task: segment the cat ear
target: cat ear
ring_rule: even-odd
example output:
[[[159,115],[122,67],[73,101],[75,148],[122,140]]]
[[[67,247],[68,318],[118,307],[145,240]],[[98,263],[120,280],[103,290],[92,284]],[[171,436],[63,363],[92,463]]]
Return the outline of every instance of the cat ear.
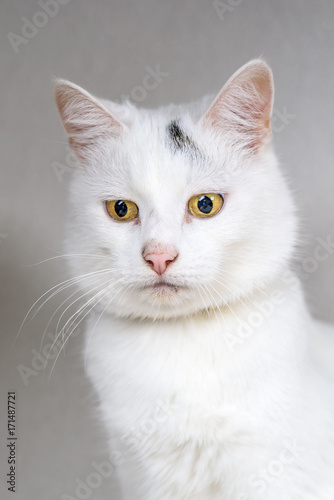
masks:
[[[65,80],[56,80],[54,92],[56,104],[65,129],[69,137],[69,142],[79,160],[83,160],[87,157],[87,153],[91,150],[99,139],[104,138],[118,138],[122,133],[124,128],[122,124],[112,116],[103,104],[83,89],[76,85]]]
[[[217,132],[224,132],[235,144],[239,144],[250,153],[257,152],[263,144],[269,141],[271,134],[270,121],[272,110],[274,89],[271,68],[261,59],[251,61],[239,69],[228,81],[220,92],[207,112],[202,118],[202,123],[204,127],[213,129]]]

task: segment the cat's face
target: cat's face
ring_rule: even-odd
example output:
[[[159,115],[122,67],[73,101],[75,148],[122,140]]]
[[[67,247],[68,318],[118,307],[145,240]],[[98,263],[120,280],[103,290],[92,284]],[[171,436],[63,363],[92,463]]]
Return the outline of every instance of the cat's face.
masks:
[[[139,110],[129,105],[119,106],[103,101],[97,101],[81,89],[66,82],[58,82],[56,89],[57,103],[72,145],[81,165],[75,174],[71,185],[69,228],[67,245],[72,271],[75,276],[93,273],[82,281],[82,287],[91,305],[100,300],[106,310],[118,315],[156,318],[185,315],[210,307],[231,304],[277,274],[290,256],[294,241],[295,221],[293,206],[269,143],[272,99],[272,83],[270,69],[261,61],[254,61],[243,68],[228,82],[209,109],[204,101],[188,108],[175,106],[153,111]]]

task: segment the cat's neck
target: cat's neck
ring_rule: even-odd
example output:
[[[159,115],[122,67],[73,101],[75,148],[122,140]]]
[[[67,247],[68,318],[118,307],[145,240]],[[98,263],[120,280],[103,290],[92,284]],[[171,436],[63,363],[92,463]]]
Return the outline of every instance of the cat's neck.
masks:
[[[190,317],[157,322],[116,318],[106,315],[96,324],[95,318],[88,328],[87,335],[89,346],[86,351],[91,361],[88,365],[92,377],[109,396],[126,385],[135,386],[140,393],[142,387],[147,387],[152,397],[168,400],[172,394],[180,393],[184,399],[192,394],[196,401],[198,392],[203,395],[203,405],[220,397],[224,388],[235,395],[240,394],[240,401],[258,386],[253,379],[259,377],[273,389],[281,379],[298,380],[308,355],[307,336],[308,316],[298,282],[283,283],[281,279],[280,285],[274,283],[249,297],[219,309],[207,311]],[[293,358],[294,363],[286,363]]]

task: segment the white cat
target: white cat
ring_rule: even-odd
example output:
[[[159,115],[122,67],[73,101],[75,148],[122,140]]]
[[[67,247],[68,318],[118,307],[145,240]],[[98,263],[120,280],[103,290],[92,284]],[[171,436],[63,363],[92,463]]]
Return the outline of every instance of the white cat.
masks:
[[[254,60],[242,67],[226,84],[215,100],[205,99],[189,106],[172,105],[155,110],[138,109],[129,103],[119,104],[95,98],[71,82],[57,80],[55,91],[57,106],[79,164],[71,183],[67,247],[73,276],[83,275],[82,286],[87,301],[85,311],[102,301],[104,313],[90,320],[87,335],[88,372],[101,401],[101,415],[109,433],[110,451],[122,492],[120,500],[334,500],[334,405],[330,375],[321,364],[320,340],[326,329],[309,316],[299,282],[289,268],[298,236],[295,207],[272,150],[270,122],[273,99],[272,72],[263,60]]]

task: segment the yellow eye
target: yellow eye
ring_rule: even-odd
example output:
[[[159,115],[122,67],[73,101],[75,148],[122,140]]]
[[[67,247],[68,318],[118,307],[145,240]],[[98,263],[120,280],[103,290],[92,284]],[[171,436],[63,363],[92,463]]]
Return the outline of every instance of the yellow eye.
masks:
[[[120,221],[128,221],[136,218],[138,214],[138,207],[134,202],[126,200],[112,200],[106,202],[106,208],[109,215],[111,217],[115,220]]]
[[[215,193],[205,193],[191,198],[188,205],[190,213],[194,216],[198,217],[205,218],[211,217],[217,214],[221,209],[224,203],[224,199],[222,195]]]

